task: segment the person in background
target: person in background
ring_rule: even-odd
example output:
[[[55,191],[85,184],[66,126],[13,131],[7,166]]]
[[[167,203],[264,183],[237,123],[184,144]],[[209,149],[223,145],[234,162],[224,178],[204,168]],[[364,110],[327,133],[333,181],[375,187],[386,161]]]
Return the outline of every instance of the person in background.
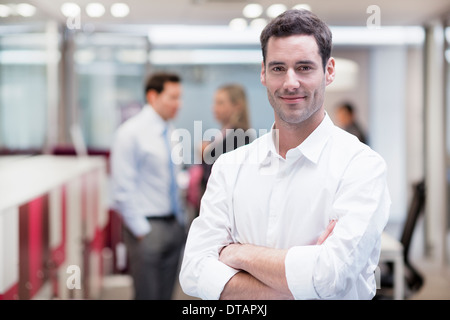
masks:
[[[139,113],[126,121],[117,129],[111,152],[111,164],[115,209],[121,214],[124,224],[124,239],[129,256],[130,271],[134,284],[134,298],[138,300],[171,300],[178,269],[180,255],[185,241],[184,214],[175,177],[181,168],[174,165],[170,153],[172,148],[170,138],[174,128],[170,121],[176,116],[181,104],[182,87],[180,78],[177,74],[157,73],[148,78],[145,89],[146,104]]]
[[[192,165],[189,169],[189,184],[186,197],[189,208],[193,210],[192,219],[199,215],[200,202],[206,187],[209,177],[211,173],[211,169],[215,161],[221,154],[235,149],[252,141],[254,137],[248,129],[250,129],[249,113],[246,93],[244,87],[238,84],[231,83],[223,85],[216,90],[214,97],[213,109],[214,117],[221,127],[220,133],[211,141],[203,141],[199,149],[202,161],[202,165]]]
[[[335,113],[336,121],[336,125],[348,132],[354,135],[363,143],[367,144],[366,136],[358,123],[357,124],[354,107],[349,103],[343,103],[336,107]]]
[[[248,144],[220,156],[214,164],[201,204],[200,215],[191,223],[180,274],[180,284],[186,294],[206,299],[371,299],[376,293],[375,270],[379,261],[381,234],[389,218],[390,200],[386,178],[386,163],[379,155],[352,135],[334,125],[324,108],[325,89],[335,78],[335,59],[331,57],[332,36],[328,26],[313,13],[306,10],[288,10],[270,22],[260,34],[263,60],[260,78],[267,91],[268,99],[274,111],[274,124],[271,131]]]
[[[235,149],[251,142],[254,138],[248,130],[250,127],[249,113],[246,93],[244,88],[238,84],[227,84],[220,87],[216,90],[214,98],[213,111],[215,118],[221,125],[221,135],[211,142],[204,142],[202,147],[203,163],[202,161],[203,173],[201,184],[202,195],[206,187],[207,182],[211,173],[211,169],[216,159],[222,154]]]

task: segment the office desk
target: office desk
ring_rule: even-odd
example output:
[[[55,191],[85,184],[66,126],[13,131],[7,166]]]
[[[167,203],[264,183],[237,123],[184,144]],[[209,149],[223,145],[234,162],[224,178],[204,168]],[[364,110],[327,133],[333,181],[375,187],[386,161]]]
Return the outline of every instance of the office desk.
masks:
[[[381,242],[381,246],[380,263],[391,262],[394,264],[394,300],[404,300],[404,278],[405,280],[404,271],[403,248],[401,243],[396,239],[387,233],[383,232]]]
[[[101,253],[108,220],[106,194],[106,161],[101,157],[86,157],[82,158],[63,156],[40,155],[40,156],[0,158],[0,300],[28,299],[94,299],[99,296],[101,286],[102,266]],[[73,283],[79,283],[81,288],[74,288]]]

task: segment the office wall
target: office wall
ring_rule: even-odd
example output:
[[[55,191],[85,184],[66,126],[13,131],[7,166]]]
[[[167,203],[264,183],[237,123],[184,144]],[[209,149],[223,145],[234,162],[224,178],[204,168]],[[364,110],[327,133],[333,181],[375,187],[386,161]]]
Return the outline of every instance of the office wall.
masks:
[[[355,115],[358,122],[366,134],[366,135],[370,135],[369,120],[369,88],[370,90],[369,75],[370,64],[369,58],[370,48],[364,47],[339,47],[333,49],[332,56],[337,59],[336,81],[338,81],[340,77],[348,75],[344,74],[346,70],[342,70],[339,65],[340,59],[348,60],[356,64],[357,68],[357,71],[354,75],[356,79],[351,79],[352,85],[339,90],[334,89],[332,85],[328,87],[326,93],[325,108],[333,120],[335,115],[335,108],[341,103],[346,101],[352,103],[355,109]]]
[[[382,47],[372,49],[370,57],[370,82],[371,86],[370,95],[370,116],[371,140],[373,149],[380,153],[386,161],[388,168],[388,183],[392,199],[391,215],[390,220],[400,221],[404,218],[407,206],[406,205],[407,173],[406,165],[407,161],[406,156],[406,135],[405,106],[407,55],[407,49],[404,47]]]

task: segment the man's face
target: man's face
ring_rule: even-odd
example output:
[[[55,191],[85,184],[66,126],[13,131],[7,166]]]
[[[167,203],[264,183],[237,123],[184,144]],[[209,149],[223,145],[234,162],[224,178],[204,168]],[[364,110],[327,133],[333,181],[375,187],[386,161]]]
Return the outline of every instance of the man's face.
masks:
[[[334,77],[334,59],[330,57],[324,72],[322,61],[315,38],[311,35],[295,35],[286,37],[271,37],[267,43],[266,62],[262,64],[261,79],[262,84],[267,88],[268,98],[270,103],[274,109],[276,121],[281,121],[290,124],[300,124],[307,120],[319,110],[323,109],[325,87],[333,81]]]
[[[166,121],[175,118],[179,109],[181,105],[181,92],[182,94],[181,84],[176,82],[167,82],[164,84],[164,88],[162,92],[158,94],[155,90],[149,90],[147,98],[149,102],[158,114]]]

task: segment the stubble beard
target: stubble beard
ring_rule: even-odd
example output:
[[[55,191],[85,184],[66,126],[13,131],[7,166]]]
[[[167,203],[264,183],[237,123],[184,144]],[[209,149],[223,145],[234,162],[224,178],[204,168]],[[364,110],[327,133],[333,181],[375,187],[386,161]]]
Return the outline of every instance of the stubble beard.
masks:
[[[312,102],[313,104],[309,100],[311,96],[307,96],[306,100],[304,101],[305,105],[303,106],[299,105],[290,107],[278,99],[275,92],[273,95],[267,88],[268,100],[277,116],[285,125],[290,126],[296,126],[300,125],[307,120],[318,111],[321,107],[323,103],[323,98]]]

